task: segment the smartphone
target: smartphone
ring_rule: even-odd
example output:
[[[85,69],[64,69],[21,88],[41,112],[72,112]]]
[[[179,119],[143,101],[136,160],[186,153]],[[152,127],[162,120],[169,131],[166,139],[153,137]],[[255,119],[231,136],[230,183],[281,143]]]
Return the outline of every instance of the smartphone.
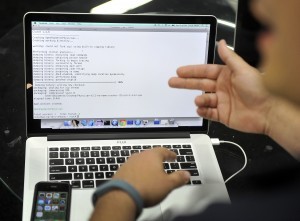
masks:
[[[36,184],[34,193],[33,204],[32,208],[31,221],[38,221],[45,220],[43,221],[52,220],[69,221],[70,214],[71,192],[71,188],[70,184],[66,183],[56,182],[40,182]]]

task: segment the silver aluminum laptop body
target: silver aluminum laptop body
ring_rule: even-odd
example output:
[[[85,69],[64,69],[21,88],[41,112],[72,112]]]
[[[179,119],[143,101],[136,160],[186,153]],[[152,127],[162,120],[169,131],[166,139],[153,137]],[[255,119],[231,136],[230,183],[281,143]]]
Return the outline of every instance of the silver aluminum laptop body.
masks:
[[[230,202],[229,198],[210,139],[207,135],[208,122],[194,114],[193,99],[200,92],[170,89],[167,84],[167,79],[175,74],[177,67],[188,64],[209,63],[213,61],[216,25],[216,19],[211,16],[175,16],[99,15],[55,13],[28,13],[24,19],[26,74],[27,133],[24,190],[23,220],[30,220],[34,187],[38,181],[49,181],[49,147],[133,146],[138,145],[157,146],[181,144],[191,144],[199,174],[196,178],[201,180],[202,185],[187,185],[173,191],[159,205],[144,210],[139,220],[169,220],[175,216],[200,212],[213,202]],[[74,188],[72,192],[71,211],[71,220],[88,220],[93,210],[91,199],[94,188]]]

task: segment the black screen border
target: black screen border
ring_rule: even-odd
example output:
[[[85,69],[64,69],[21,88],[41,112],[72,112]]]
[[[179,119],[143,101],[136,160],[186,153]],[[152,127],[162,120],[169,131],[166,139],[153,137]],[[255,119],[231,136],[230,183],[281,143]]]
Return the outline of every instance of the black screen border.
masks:
[[[128,133],[133,132],[178,132],[201,133],[208,133],[208,120],[203,119],[203,126],[192,126],[153,128],[124,128],[76,129],[72,130],[68,129],[55,129],[41,128],[41,120],[33,119],[33,94],[32,87],[27,88],[27,85],[32,84],[32,64],[31,23],[32,21],[67,22],[88,22],[121,23],[136,23],[187,24],[210,24],[211,26],[209,40],[209,47],[207,59],[208,63],[214,63],[216,38],[217,22],[216,16],[208,15],[131,15],[127,14],[117,15],[108,15],[77,13],[50,13],[30,12],[24,15],[23,23],[24,39],[25,74],[26,94],[25,108],[26,112],[26,137],[65,134],[86,134],[109,133],[117,133],[124,132]]]

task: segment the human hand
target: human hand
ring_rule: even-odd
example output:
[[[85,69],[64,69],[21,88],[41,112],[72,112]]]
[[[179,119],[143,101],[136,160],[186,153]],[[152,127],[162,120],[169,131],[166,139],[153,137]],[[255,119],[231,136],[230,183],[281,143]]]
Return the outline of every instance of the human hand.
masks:
[[[253,68],[234,52],[227,47],[226,42],[223,40],[218,43],[218,53],[225,65],[215,65],[211,64],[203,65],[196,65],[181,67],[177,70],[178,77],[174,77],[169,80],[170,87],[201,90],[212,93],[206,93],[196,97],[195,102],[198,108],[197,113],[203,117],[214,121],[218,121],[231,128],[246,132],[258,133],[262,133],[266,134],[268,113],[273,105],[273,99],[263,86],[262,81],[262,76],[257,69]]]
[[[176,154],[173,152],[165,148],[156,148],[154,149],[145,151],[139,154],[134,154],[128,159],[127,163],[123,164],[114,176],[113,179],[118,179],[123,180],[127,182],[133,186],[140,194],[144,201],[144,206],[147,207],[153,206],[163,200],[172,190],[185,184],[189,181],[190,176],[189,172],[185,171],[179,171],[168,174],[164,171],[163,166],[163,161],[174,161],[176,158]]]

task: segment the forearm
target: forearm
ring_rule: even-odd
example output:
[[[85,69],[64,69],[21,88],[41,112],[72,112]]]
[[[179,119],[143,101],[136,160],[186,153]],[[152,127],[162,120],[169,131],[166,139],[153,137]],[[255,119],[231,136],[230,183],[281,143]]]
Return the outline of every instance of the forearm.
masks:
[[[97,200],[97,202],[94,211],[90,220],[91,221],[131,221],[135,220],[136,212],[136,206],[134,202],[129,195],[125,192],[121,190],[114,190],[109,192]]]
[[[300,108],[292,105],[284,100],[279,99],[275,99],[273,107],[268,115],[268,123],[266,133],[269,136],[273,139],[294,157],[300,161]]]

